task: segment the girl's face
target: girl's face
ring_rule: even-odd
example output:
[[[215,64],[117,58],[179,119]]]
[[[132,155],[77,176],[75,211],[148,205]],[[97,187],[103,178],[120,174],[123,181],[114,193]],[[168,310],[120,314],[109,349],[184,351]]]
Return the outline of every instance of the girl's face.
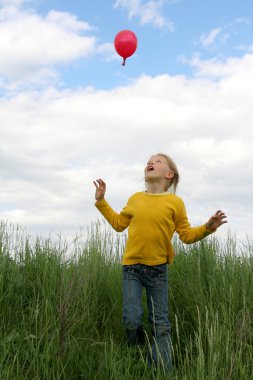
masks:
[[[171,179],[174,175],[169,166],[166,159],[162,156],[156,155],[152,156],[151,157],[147,163],[144,172],[145,176],[145,180],[160,179],[167,179],[165,180]]]

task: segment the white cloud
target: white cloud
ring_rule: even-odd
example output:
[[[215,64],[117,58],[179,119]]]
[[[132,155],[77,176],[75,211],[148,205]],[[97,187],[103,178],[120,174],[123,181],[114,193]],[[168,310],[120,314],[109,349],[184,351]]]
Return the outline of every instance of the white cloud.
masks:
[[[0,76],[2,79],[2,85],[10,85],[14,86],[24,82],[28,84],[36,81],[41,82],[48,78],[56,75],[54,67],[58,64],[65,64],[78,59],[86,57],[94,53],[96,49],[96,37],[86,34],[92,30],[91,26],[87,23],[83,21],[79,21],[74,15],[63,12],[51,11],[44,18],[30,10],[22,10],[16,7],[3,7],[0,11],[0,49],[1,53],[0,68]]]
[[[141,19],[140,20],[141,25],[150,24],[157,28],[166,28],[171,31],[174,31],[174,23],[167,21],[162,12],[163,7],[165,2],[161,0],[155,0],[157,1],[151,0],[147,1],[137,0],[117,0],[115,3],[115,8],[122,8],[128,10],[128,17],[131,19],[136,17]]]
[[[195,54],[191,59],[180,58],[181,61],[192,66],[195,70],[196,76],[200,77],[204,77],[216,79],[221,78],[233,78],[233,81],[237,80],[236,86],[237,92],[240,88],[240,81],[242,81],[242,86],[244,87],[245,80],[252,75],[253,71],[253,55],[247,52],[244,56],[240,57],[228,57],[223,59],[215,58],[204,60],[201,59],[199,54]]]
[[[209,46],[214,44],[217,36],[220,34],[221,30],[221,28],[215,28],[207,35],[202,35],[200,39],[201,42],[204,47],[209,47]]]
[[[206,49],[216,49],[220,47],[220,46],[224,47],[230,41],[231,45],[234,45],[233,39],[239,32],[241,30],[247,28],[250,24],[250,20],[246,18],[238,18],[230,22],[225,24],[221,26],[213,28],[209,33],[203,33],[199,39],[200,44]],[[237,45],[233,46],[236,47]]]
[[[46,22],[47,20],[50,24],[54,24],[59,26],[63,28],[64,30],[72,32],[78,32],[89,31],[93,29],[87,22],[82,21],[78,21],[76,15],[74,15],[64,12],[60,12],[53,10],[51,11],[50,11],[46,17]]]
[[[228,213],[229,227],[243,239],[247,233],[252,237],[253,221],[252,193],[253,189],[252,151],[253,131],[252,104],[253,90],[249,79],[252,75],[253,56],[249,54],[235,61],[230,59],[224,62],[202,62],[198,58],[198,68],[202,68],[202,76],[191,79],[181,76],[162,75],[155,77],[143,76],[130,85],[107,91],[97,91],[90,88],[73,91],[62,91],[51,89],[41,92],[26,92],[0,101],[0,142],[0,164],[1,188],[0,192],[1,218],[15,221],[41,232],[55,230],[74,235],[80,225],[88,225],[100,215],[94,207],[94,192],[93,179],[101,177],[108,183],[107,198],[116,210],[121,210],[131,192],[144,190],[143,175],[144,165],[151,154],[162,151],[171,155],[178,165],[182,177],[178,192],[185,200],[190,220],[194,225],[204,221],[217,209],[222,208]],[[213,79],[213,71],[223,74]],[[228,227],[223,227],[221,231],[226,231]]]
[[[5,8],[5,6],[12,7],[10,6],[20,7],[22,5],[33,2],[35,0],[0,0],[0,6],[4,6]]]
[[[160,151],[170,154],[178,164],[182,178],[179,187],[179,193],[185,200],[190,219],[193,224],[204,222],[218,207],[227,211],[232,231],[237,231],[241,239],[247,234],[252,237],[253,223],[252,193],[253,189],[252,151],[253,129],[252,104],[253,91],[249,78],[253,77],[253,55],[249,52],[240,58],[203,60],[197,55],[185,62],[195,68],[195,77],[161,75],[153,77],[143,75],[128,86],[115,88],[109,91],[97,91],[92,88],[60,91],[53,88],[58,76],[57,66],[96,53],[106,54],[109,60],[115,55],[112,43],[98,45],[91,26],[69,13],[52,11],[43,17],[28,9],[21,7],[30,1],[17,0],[7,1],[0,0],[0,30],[1,36],[0,87],[17,90],[5,98],[0,98],[0,176],[1,180],[0,197],[0,219],[19,223],[40,234],[55,230],[71,235],[78,233],[79,226],[88,225],[100,215],[94,207],[94,192],[93,179],[103,177],[108,185],[107,198],[116,210],[120,210],[132,192],[144,189],[143,168],[150,155]],[[150,23],[157,27],[169,27],[162,13],[163,1],[130,1],[118,0],[114,5],[128,10],[130,18],[139,17],[142,24]],[[216,28],[202,39],[206,47],[211,47],[225,36],[223,28]],[[35,91],[33,86],[39,83],[47,84],[48,88]]]
[[[103,43],[105,44],[101,44],[97,49],[97,53],[103,55],[103,59],[108,62],[113,61],[117,59],[120,61],[122,61],[122,58],[121,58],[115,54],[115,48],[113,43]]]

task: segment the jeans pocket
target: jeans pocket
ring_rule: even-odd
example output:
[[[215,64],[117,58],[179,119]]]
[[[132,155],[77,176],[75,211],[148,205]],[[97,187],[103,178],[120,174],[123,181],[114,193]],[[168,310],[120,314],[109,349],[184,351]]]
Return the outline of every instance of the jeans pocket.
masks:
[[[167,273],[167,264],[162,264],[160,265],[159,265],[152,267],[152,275],[161,278],[161,279],[166,277]]]
[[[123,272],[126,273],[133,273],[135,271],[136,267],[135,265],[123,265]]]

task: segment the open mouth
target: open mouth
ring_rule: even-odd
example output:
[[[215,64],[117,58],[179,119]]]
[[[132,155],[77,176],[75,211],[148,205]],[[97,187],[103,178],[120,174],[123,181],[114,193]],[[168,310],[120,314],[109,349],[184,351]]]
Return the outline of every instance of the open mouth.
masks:
[[[150,165],[147,169],[148,172],[153,171],[155,169],[151,166]]]

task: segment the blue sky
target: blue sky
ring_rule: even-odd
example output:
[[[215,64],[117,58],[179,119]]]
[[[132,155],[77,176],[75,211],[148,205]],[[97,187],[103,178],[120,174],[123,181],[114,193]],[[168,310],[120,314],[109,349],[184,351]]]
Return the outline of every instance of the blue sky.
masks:
[[[86,59],[82,58],[73,60],[67,64],[60,63],[57,68],[65,86],[72,87],[91,85],[101,89],[106,89],[123,84],[130,80],[139,76],[144,73],[148,75],[155,75],[164,73],[192,75],[194,69],[185,62],[197,54],[203,59],[218,57],[223,60],[228,56],[241,56],[245,50],[252,44],[253,27],[250,18],[253,6],[250,1],[238,2],[224,1],[220,2],[212,1],[142,1],[103,1],[95,0],[91,2],[76,0],[50,1],[40,0],[27,3],[26,7],[34,10],[43,17],[53,10],[70,14],[78,20],[89,24],[91,30],[79,34],[95,37],[97,47],[106,44],[112,44],[118,31],[125,29],[133,30],[137,36],[139,44],[136,54],[128,60],[126,70],[122,70],[120,63],[116,58],[108,62],[108,54],[96,53]],[[142,21],[142,15],[150,3],[155,3],[154,8],[146,22]]]
[[[0,220],[21,224],[34,234],[62,233],[70,238],[89,225],[100,216],[94,206],[94,179],[101,177],[108,183],[107,198],[115,210],[120,211],[132,193],[144,190],[143,169],[150,156],[158,151],[171,155],[178,165],[181,177],[178,195],[184,199],[190,220],[193,225],[203,223],[218,209],[222,209],[228,214],[229,224],[218,231],[217,236],[226,235],[230,229],[242,242],[247,236],[252,237],[253,223],[252,193],[253,189],[252,151],[253,131],[252,105],[253,93],[253,4],[249,0],[241,2],[149,0],[80,1],[74,0],[0,0],[0,179]],[[116,54],[113,43],[116,34],[125,28],[134,31],[138,39],[138,49],[122,68],[122,58]]]

